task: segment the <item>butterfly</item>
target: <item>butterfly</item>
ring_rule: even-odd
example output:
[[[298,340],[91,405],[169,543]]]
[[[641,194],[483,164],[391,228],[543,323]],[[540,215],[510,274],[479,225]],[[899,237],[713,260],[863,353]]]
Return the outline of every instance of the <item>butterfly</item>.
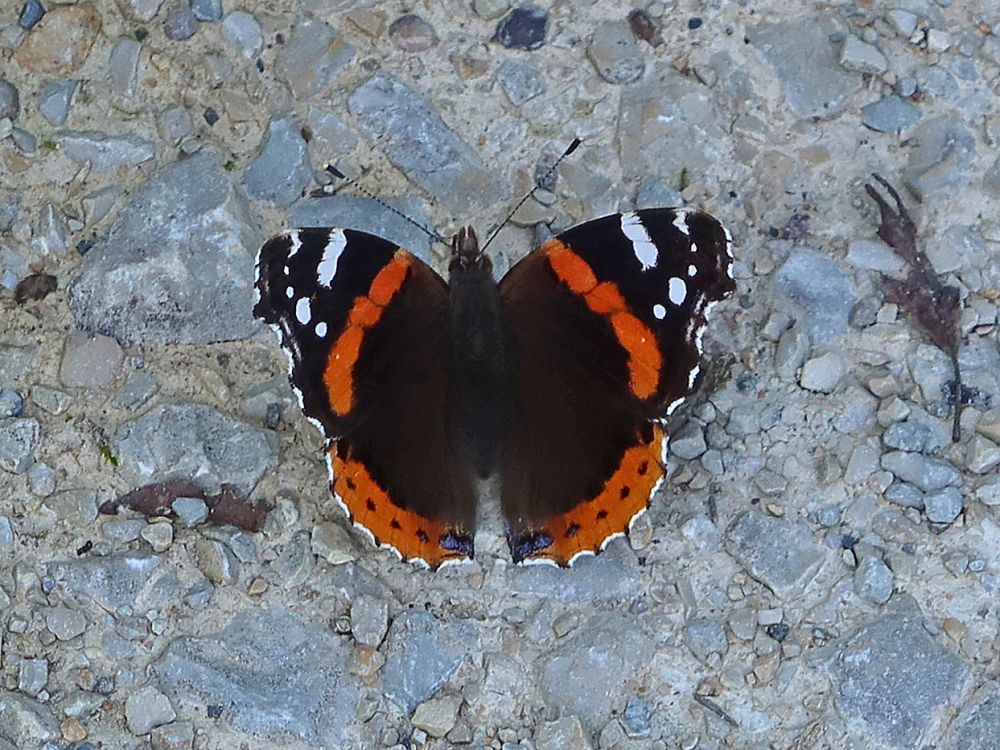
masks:
[[[696,387],[702,352],[702,338],[710,308],[734,291],[730,235],[717,219],[698,211],[652,208],[596,218],[552,237],[514,264],[498,283],[472,227],[463,228],[452,239],[447,281],[411,252],[386,239],[354,229],[321,227],[290,230],[265,242],[257,259],[255,315],[275,328],[290,363],[289,378],[305,414],[324,433],[333,494],[356,526],[401,558],[432,568],[474,557],[478,479],[497,475],[510,555],[518,563],[545,562],[568,566],[582,555],[598,553],[644,511],[664,478],[667,443],[664,421]]]

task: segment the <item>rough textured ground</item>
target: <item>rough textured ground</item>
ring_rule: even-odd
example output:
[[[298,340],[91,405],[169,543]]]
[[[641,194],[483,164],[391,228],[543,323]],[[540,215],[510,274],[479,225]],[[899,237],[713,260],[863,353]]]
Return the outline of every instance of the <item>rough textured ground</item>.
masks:
[[[511,15],[507,0],[367,3],[343,0],[103,0],[62,5],[4,0],[0,15],[0,735],[6,748],[624,748],[1000,748],[997,603],[1000,575],[1000,360],[996,332],[1000,274],[1000,106],[1000,12],[987,0],[651,2],[637,39],[622,2],[540,1]],[[354,190],[314,200],[326,160],[444,234],[467,222],[490,228],[574,135],[585,143],[495,243],[500,273],[550,231],[624,207],[691,204],[715,212],[735,235],[739,293],[718,309],[706,339],[712,356],[734,355],[720,382],[674,424],[672,477],[631,536],[569,571],[511,567],[498,527],[481,532],[475,565],[434,574],[402,566],[349,531],[327,490],[319,436],[295,408],[274,338],[250,318],[252,256],[264,237],[289,224],[336,223],[386,234],[440,265],[441,248]],[[898,272],[902,263],[875,235],[877,213],[862,187],[874,170],[899,187],[918,221],[920,241],[938,272],[962,293],[960,361],[968,390],[959,443],[950,442],[949,361],[881,291],[880,272]],[[180,476],[211,495],[228,482],[271,509],[259,534],[205,521],[202,499],[179,500],[168,518],[98,514],[99,506],[143,484]],[[35,271],[53,275],[59,289],[41,299],[15,301],[14,286]]]

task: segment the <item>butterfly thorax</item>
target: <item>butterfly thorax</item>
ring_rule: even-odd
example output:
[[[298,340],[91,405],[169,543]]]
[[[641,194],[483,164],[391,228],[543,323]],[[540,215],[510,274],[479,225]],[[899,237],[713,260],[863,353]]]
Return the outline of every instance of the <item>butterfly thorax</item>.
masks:
[[[492,274],[492,263],[479,250],[475,234],[471,228],[464,228],[455,236],[449,268],[450,307],[450,380],[449,385],[451,410],[450,427],[457,443],[480,475],[487,476],[495,470],[506,423],[505,409],[510,405],[509,390],[511,366],[501,310],[498,286]]]

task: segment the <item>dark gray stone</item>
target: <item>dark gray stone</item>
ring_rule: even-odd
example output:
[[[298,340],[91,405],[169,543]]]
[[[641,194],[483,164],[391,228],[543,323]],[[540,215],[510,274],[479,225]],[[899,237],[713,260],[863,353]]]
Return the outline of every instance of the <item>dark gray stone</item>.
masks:
[[[402,83],[390,77],[377,75],[356,89],[349,100],[349,110],[363,131],[409,179],[438,199],[450,210],[465,214],[494,205],[509,193],[498,180],[495,171],[487,169],[476,152],[446,125],[434,107],[422,96]]]
[[[817,573],[823,560],[824,549],[814,542],[810,530],[805,525],[751,511],[738,515],[726,532],[726,548],[746,570],[753,577],[765,585],[781,598],[787,598],[800,592]]]
[[[22,8],[18,18],[18,25],[25,30],[30,30],[45,16],[45,9],[40,0],[26,0]]]
[[[29,469],[33,461],[34,451],[39,439],[39,422],[33,418],[12,418],[0,420],[0,469],[17,474],[23,473]]]
[[[274,73],[288,85],[296,99],[305,100],[321,92],[331,81],[334,74],[352,60],[356,50],[342,38],[332,27],[320,21],[307,18],[300,18],[290,36],[280,50],[275,62]]]
[[[653,712],[653,707],[643,699],[633,696],[628,699],[624,712],[623,712],[619,720],[626,735],[631,739],[640,739],[651,736],[652,729],[650,720]]]
[[[193,36],[197,30],[198,22],[188,3],[181,0],[176,0],[174,6],[167,11],[164,21],[164,28],[167,38],[176,41],[183,41]]]
[[[7,118],[11,120],[16,119],[20,111],[20,98],[18,90],[14,84],[7,80],[0,78],[0,119]]]
[[[538,49],[544,45],[548,22],[548,15],[545,10],[533,5],[524,5],[514,9],[511,13],[499,22],[493,40],[508,48],[530,50]]]
[[[359,723],[354,719],[360,696],[358,680],[348,673],[352,662],[349,642],[336,637],[322,621],[313,622],[290,610],[274,608],[264,610],[252,609],[239,613],[221,633],[175,638],[152,667],[156,681],[181,712],[181,718],[195,718],[207,703],[225,705],[222,722],[234,731],[284,747],[291,736],[314,747],[372,747],[371,738],[360,735]]]
[[[840,69],[837,63],[838,51],[830,40],[832,18],[804,18],[772,24],[763,24],[747,30],[747,35],[753,45],[760,49],[780,80],[788,107],[798,118],[832,118],[844,112],[860,85],[858,78]]]
[[[257,155],[244,172],[242,181],[248,195],[263,202],[283,208],[288,207],[298,199],[313,177],[309,163],[306,142],[302,137],[298,123],[289,115],[277,115],[271,119]]]
[[[55,137],[62,152],[72,161],[77,164],[90,163],[92,170],[96,172],[110,172],[122,167],[132,167],[155,158],[156,152],[154,143],[148,140],[130,137],[113,137],[97,131],[60,131]]]
[[[137,91],[139,62],[142,46],[137,40],[125,38],[118,41],[112,50],[108,63],[111,88],[113,93],[128,97],[135,96]]]
[[[394,620],[387,635],[386,660],[383,670],[383,690],[386,696],[410,713],[419,705],[432,697],[479,647],[479,637],[475,627],[471,622],[461,620],[441,621],[426,612],[405,611]]]
[[[176,570],[159,556],[144,552],[130,552],[122,554],[100,557],[82,557],[64,561],[49,563],[46,573],[69,592],[88,597],[101,607],[115,613],[125,607],[131,607],[137,612],[161,607],[169,602],[176,602],[181,594]]]
[[[415,14],[406,14],[397,19],[389,26],[388,35],[393,44],[403,51],[413,53],[425,51],[437,45],[439,41],[434,28],[431,24],[420,16]]]
[[[728,647],[728,641],[722,621],[718,618],[708,617],[692,617],[685,622],[683,636],[685,644],[700,661],[704,661],[712,654],[724,655]]]
[[[942,489],[950,485],[957,484],[961,481],[961,472],[953,465],[944,459],[925,456],[919,454],[900,451],[894,451],[883,455],[881,461],[882,468],[892,472],[896,476],[905,482],[909,482],[925,492]]]
[[[919,510],[923,510],[925,497],[923,492],[922,492],[911,484],[904,482],[896,482],[885,491],[885,498],[889,501],[901,506],[914,508]]]
[[[986,682],[973,698],[969,705],[963,708],[953,723],[951,740],[941,745],[959,750],[1000,750],[1000,688],[994,678]]]
[[[884,604],[889,601],[893,591],[893,574],[881,559],[874,557],[865,557],[855,570],[854,579],[854,589],[856,594],[871,603]]]
[[[196,19],[201,22],[212,22],[219,21],[222,17],[223,13],[222,0],[190,0],[190,6],[193,14]]]
[[[0,418],[19,417],[22,411],[24,402],[22,397],[16,390],[5,388],[0,388]]]
[[[841,48],[840,63],[843,67],[856,72],[872,74],[880,74],[888,70],[888,61],[883,53],[874,45],[863,41],[852,34],[848,34],[845,39]]]
[[[119,470],[126,479],[137,486],[172,479],[184,479],[196,482],[212,494],[219,492],[222,483],[234,484],[244,495],[249,495],[263,474],[275,467],[278,461],[278,445],[273,433],[245,424],[202,404],[160,405],[137,419],[123,424],[115,434],[114,449],[120,461]]]
[[[60,80],[45,84],[39,92],[38,101],[39,110],[52,126],[61,126],[67,119],[73,96],[79,84],[79,80]]]
[[[245,203],[233,187],[217,155],[207,150],[166,167],[136,192],[118,216],[107,233],[84,258],[82,272],[69,291],[69,303],[79,324],[86,329],[103,331],[124,343],[206,342],[246,338],[259,328],[250,313],[254,253],[261,243]]]
[[[908,452],[921,452],[926,448],[932,437],[931,429],[926,425],[914,422],[903,422],[890,425],[883,435],[883,442],[887,447]]]
[[[825,343],[840,337],[847,331],[848,320],[855,297],[853,284],[841,271],[833,260],[809,248],[800,248],[795,251],[775,274],[773,285],[776,292],[791,304],[798,314],[799,321],[805,325],[814,344]]]
[[[899,133],[917,122],[921,116],[920,110],[914,105],[898,96],[889,96],[862,107],[862,123],[869,128],[878,132]]]
[[[927,493],[924,497],[924,504],[927,517],[932,523],[949,524],[954,522],[963,510],[964,505],[963,496],[960,490],[954,487],[948,487],[941,490]]]
[[[498,71],[498,79],[503,90],[510,102],[516,106],[520,106],[540,95],[546,91],[546,81],[535,65],[529,62],[511,58],[505,61]]]

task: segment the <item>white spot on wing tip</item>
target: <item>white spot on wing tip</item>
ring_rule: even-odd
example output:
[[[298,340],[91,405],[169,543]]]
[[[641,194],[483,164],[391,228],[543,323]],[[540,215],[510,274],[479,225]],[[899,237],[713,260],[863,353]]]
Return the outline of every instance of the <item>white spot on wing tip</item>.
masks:
[[[326,336],[327,332],[327,324],[323,321],[321,321],[315,325],[315,332],[318,337],[322,338]]]
[[[682,305],[687,297],[687,286],[684,280],[678,277],[672,277],[669,279],[668,292],[669,301],[676,306]]]
[[[343,229],[336,228],[330,231],[328,240],[317,268],[317,280],[320,285],[329,288],[337,272],[339,260],[346,246],[347,242]]]
[[[446,559],[438,565],[438,570],[453,567],[458,567],[470,564],[473,562],[473,558],[466,556],[463,557]]]
[[[656,266],[658,258],[658,249],[652,241],[648,232],[642,223],[640,217],[634,212],[629,212],[621,215],[621,229],[626,238],[631,242],[634,255],[641,265],[643,272]]]
[[[665,319],[666,313],[666,308],[661,304],[656,304],[653,308],[653,313],[655,317],[659,320]]]
[[[687,209],[676,209],[676,214],[672,224],[678,231],[686,237],[689,237],[689,231],[686,219],[689,212]]]
[[[516,564],[523,567],[538,566],[549,566],[558,568],[559,566],[557,562],[547,557],[526,557]]]
[[[296,319],[299,323],[304,325],[310,322],[311,318],[311,307],[309,297],[302,297],[296,302],[295,311],[295,315]]]

